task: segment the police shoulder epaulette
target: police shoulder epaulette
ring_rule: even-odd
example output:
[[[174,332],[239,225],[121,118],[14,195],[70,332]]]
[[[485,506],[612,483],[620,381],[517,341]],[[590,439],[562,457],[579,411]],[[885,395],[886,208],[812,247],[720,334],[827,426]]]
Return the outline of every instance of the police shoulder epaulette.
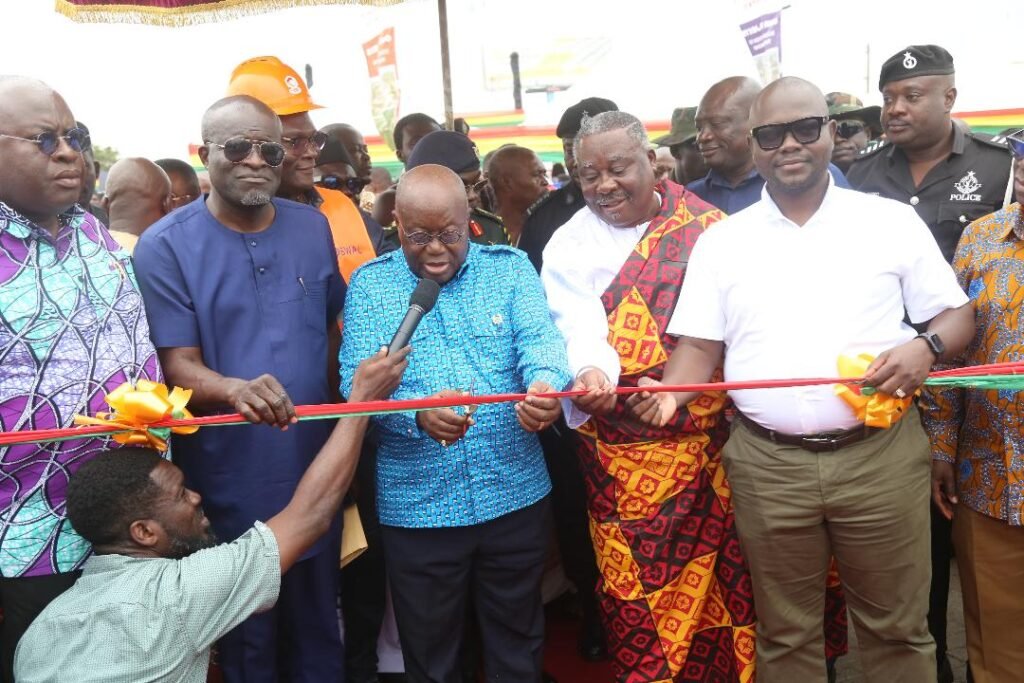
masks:
[[[982,146],[986,148],[990,148],[998,150],[1004,155],[1009,153],[1009,148],[1006,142],[1005,136],[989,136],[972,132],[968,137]]]
[[[526,211],[526,216],[529,217],[533,215],[538,208],[548,201],[549,198],[553,196],[556,192],[548,192],[535,201]]]
[[[890,143],[886,140],[883,139],[871,140],[866,147],[860,152],[858,156],[854,158],[854,162],[856,162],[872,156],[876,154],[880,151],[888,147]]]

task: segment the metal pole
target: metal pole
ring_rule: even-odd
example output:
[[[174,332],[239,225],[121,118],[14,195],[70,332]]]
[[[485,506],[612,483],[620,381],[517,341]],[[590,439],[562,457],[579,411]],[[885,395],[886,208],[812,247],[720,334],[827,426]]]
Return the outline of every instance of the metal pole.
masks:
[[[448,30],[446,4],[446,0],[438,0],[438,13],[440,33],[440,41],[442,65],[442,72],[445,118],[445,127],[449,130],[454,130],[454,117],[452,95]]]

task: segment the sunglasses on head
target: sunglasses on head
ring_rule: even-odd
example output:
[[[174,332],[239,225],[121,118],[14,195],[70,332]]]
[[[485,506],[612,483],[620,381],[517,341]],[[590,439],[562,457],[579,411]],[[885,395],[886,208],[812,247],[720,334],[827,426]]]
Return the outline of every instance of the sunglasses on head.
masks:
[[[316,184],[326,189],[343,191],[347,190],[353,193],[357,193],[361,192],[364,186],[363,182],[357,178],[352,177],[344,178],[334,175],[325,175]]]
[[[90,137],[82,128],[72,128],[62,135],[60,135],[53,131],[46,131],[35,136],[27,138],[0,133],[0,137],[29,142],[36,144],[45,155],[52,156],[57,152],[61,140],[65,140],[71,149],[76,152],[80,152],[86,147]]]
[[[225,157],[229,161],[237,164],[247,159],[255,146],[259,155],[268,166],[275,167],[282,165],[285,155],[285,149],[280,143],[269,141],[254,141],[241,137],[235,137],[227,139],[223,144],[206,141],[204,144],[222,149]]]
[[[1006,138],[1007,142],[1014,157],[1018,159],[1024,159],[1024,130]]]
[[[866,125],[864,123],[857,121],[838,121],[836,132],[837,136],[844,139],[848,139],[860,133],[866,129]]]
[[[830,120],[825,116],[816,116],[799,119],[791,122],[779,124],[770,124],[756,127],[751,130],[751,135],[757,143],[761,150],[768,151],[781,147],[787,135],[791,134],[797,142],[804,145],[813,143],[819,140],[822,127]]]

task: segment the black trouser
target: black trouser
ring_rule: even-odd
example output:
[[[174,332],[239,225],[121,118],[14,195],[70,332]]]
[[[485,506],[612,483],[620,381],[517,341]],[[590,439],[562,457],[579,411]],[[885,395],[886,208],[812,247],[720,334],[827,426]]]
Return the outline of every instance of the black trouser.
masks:
[[[384,554],[376,503],[376,442],[369,433],[365,439],[356,474],[356,501],[367,543],[367,550],[342,570],[342,609],[346,659],[346,683],[367,683],[376,677],[378,670],[377,645],[386,610],[386,575]]]
[[[82,572],[77,571],[61,574],[20,578],[0,578],[0,606],[3,610],[3,622],[0,631],[0,680],[4,683],[14,683],[13,670],[15,653],[18,642],[33,621],[52,600],[72,586],[77,580]]]
[[[552,485],[551,497],[555,528],[562,565],[567,577],[576,587],[585,628],[592,633],[600,633],[602,628],[596,595],[599,574],[597,562],[589,529],[586,489],[575,449],[575,432],[566,426],[564,419],[560,418],[553,426],[539,433],[544,455]]]
[[[952,523],[943,516],[932,503],[931,508],[931,549],[932,577],[929,596],[928,627],[936,643],[936,660],[940,669],[947,652],[947,616],[952,554]]]
[[[460,650],[463,639],[467,598],[472,594],[483,647],[484,668],[487,680],[508,683],[537,683],[541,678],[544,629],[541,587],[550,519],[550,503],[546,497],[533,505],[481,524],[463,527],[413,529],[382,525],[382,532],[395,612],[409,683],[455,683],[461,679]]]

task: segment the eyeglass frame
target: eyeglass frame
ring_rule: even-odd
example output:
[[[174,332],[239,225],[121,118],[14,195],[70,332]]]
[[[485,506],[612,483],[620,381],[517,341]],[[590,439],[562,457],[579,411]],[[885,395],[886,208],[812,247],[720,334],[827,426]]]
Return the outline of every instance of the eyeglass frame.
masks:
[[[255,149],[259,158],[271,168],[277,168],[283,165],[287,153],[283,144],[273,141],[255,141],[243,136],[232,136],[223,143],[218,143],[206,140],[204,140],[204,145],[209,146],[213,146],[225,150],[227,142],[236,139],[241,139],[250,144],[250,148],[243,158],[237,161],[227,160],[233,164],[240,164],[250,157]],[[277,164],[271,164],[269,160],[264,156],[263,149],[263,145],[276,145],[282,149],[282,156],[281,161]]]
[[[866,122],[858,120],[841,120],[833,119],[837,122],[836,135],[839,137],[845,139],[849,139],[859,133],[870,129]],[[844,126],[855,126],[859,128],[854,132],[849,134],[843,134],[842,130]]]
[[[24,137],[0,133],[0,138],[5,138],[28,142],[30,142],[37,145],[41,152],[51,157],[60,149],[60,141],[63,140],[73,152],[80,153],[88,147],[89,135],[84,129],[77,127],[69,128],[64,134],[59,134],[55,131],[49,130],[44,131],[32,137]],[[43,138],[45,136],[54,136],[55,142],[53,149],[49,152],[45,152]],[[70,134],[78,132],[80,138],[76,147]]]
[[[821,130],[831,119],[827,116],[808,116],[785,123],[769,124],[755,127],[750,130],[750,135],[757,145],[763,151],[773,151],[780,148],[784,144],[787,137],[792,136],[797,143],[803,145],[808,145],[817,142],[821,137]],[[819,124],[817,128],[817,135],[812,139],[805,141],[800,140],[796,135],[793,129],[794,125],[811,120],[817,121]],[[782,135],[778,145],[766,148],[758,139],[758,133],[769,128],[782,128]]]
[[[403,235],[414,245],[418,247],[427,247],[435,240],[446,246],[451,246],[459,243],[466,234],[467,229],[449,228],[433,234],[423,230],[416,230],[411,233],[402,228]],[[456,236],[447,242],[444,236],[447,235],[454,235]],[[426,241],[420,242],[420,234],[427,237]]]
[[[318,154],[326,145],[329,139],[328,135],[320,131],[315,131],[312,135],[292,137],[282,136],[282,141],[287,142],[289,147],[297,154],[304,154],[306,150],[310,145]],[[301,143],[301,150],[298,143]]]

